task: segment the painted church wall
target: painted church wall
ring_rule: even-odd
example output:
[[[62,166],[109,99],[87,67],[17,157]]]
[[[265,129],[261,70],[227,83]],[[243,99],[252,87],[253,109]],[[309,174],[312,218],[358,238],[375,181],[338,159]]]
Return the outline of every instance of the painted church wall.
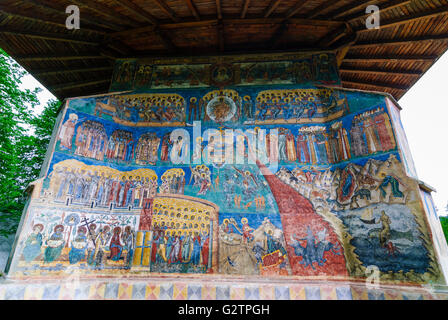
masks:
[[[197,82],[185,84],[185,78],[191,80],[183,67],[169,71],[161,67],[137,68],[138,62],[115,75],[114,89],[135,89],[135,76],[130,70],[147,70],[152,88],[144,87],[144,73],[140,74],[140,89],[125,93],[114,93],[93,97],[69,99],[63,111],[49,163],[42,180],[38,182],[25,217],[9,275],[18,278],[63,276],[75,272],[83,276],[145,276],[193,274],[284,278],[342,279],[364,281],[373,269],[378,270],[382,281],[400,283],[442,282],[443,278],[418,185],[403,162],[400,137],[395,132],[399,118],[382,95],[315,86],[302,74],[303,82],[270,75],[283,74],[292,65],[288,62],[260,63],[253,65],[250,72],[240,72],[250,67],[240,60],[238,67],[229,63],[224,69],[196,64],[194,71],[202,75]],[[337,80],[337,71],[326,67],[323,78]],[[240,82],[218,87],[209,85],[234,79],[239,74]],[[132,85],[128,88],[116,84],[117,79]],[[171,134],[181,129],[182,135]]]

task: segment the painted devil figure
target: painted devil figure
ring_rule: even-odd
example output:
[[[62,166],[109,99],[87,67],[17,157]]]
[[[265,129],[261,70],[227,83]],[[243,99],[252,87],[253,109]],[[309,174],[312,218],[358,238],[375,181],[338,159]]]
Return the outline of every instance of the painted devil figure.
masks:
[[[339,246],[332,243],[326,240],[327,232],[326,228],[319,232],[318,233],[316,238],[309,226],[308,225],[307,230],[307,234],[305,238],[299,238],[294,234],[291,238],[291,245],[294,249],[296,255],[303,258],[300,263],[305,265],[305,267],[311,267],[314,269],[313,263],[316,262],[319,266],[323,266],[327,260],[323,258],[326,252],[331,252],[336,255],[341,255]],[[305,247],[301,245],[300,241],[306,241]]]

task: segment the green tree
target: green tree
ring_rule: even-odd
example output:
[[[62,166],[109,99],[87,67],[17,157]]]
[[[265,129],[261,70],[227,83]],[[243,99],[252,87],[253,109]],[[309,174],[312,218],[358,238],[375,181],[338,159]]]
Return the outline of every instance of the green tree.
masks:
[[[16,226],[20,218],[26,199],[24,192],[27,185],[38,177],[41,164],[42,164],[60,103],[56,101],[50,101],[40,115],[35,115],[33,110],[39,103],[37,96],[40,89],[29,90],[20,88],[21,80],[27,73],[0,48],[0,214],[0,235],[7,235],[15,232]]]

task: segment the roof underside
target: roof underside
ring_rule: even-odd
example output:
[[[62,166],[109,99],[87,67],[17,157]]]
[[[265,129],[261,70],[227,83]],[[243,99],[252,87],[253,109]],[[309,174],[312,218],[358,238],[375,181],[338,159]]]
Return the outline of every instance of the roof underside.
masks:
[[[185,56],[261,52],[315,50],[333,50],[338,54],[342,83],[345,88],[388,92],[398,100],[448,48],[448,0],[373,0],[187,0],[1,0],[0,5],[0,46],[60,99],[107,92],[112,75],[113,61],[118,58],[161,56]],[[66,7],[72,4],[78,5],[81,12],[81,30],[66,30],[65,23],[67,16]],[[380,7],[381,29],[365,29],[366,5],[376,4]]]

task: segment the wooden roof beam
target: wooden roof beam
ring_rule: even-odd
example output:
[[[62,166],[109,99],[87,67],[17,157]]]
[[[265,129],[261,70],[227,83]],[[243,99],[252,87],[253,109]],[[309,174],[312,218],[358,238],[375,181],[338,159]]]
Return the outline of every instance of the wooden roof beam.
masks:
[[[22,2],[31,4],[36,7],[42,10],[47,11],[52,14],[58,15],[65,18],[61,21],[65,21],[67,15],[64,10],[54,5],[53,1],[42,0],[36,1],[38,0],[23,0]],[[81,23],[86,22],[92,25],[96,25],[100,27],[116,31],[121,29],[120,24],[114,24],[110,22],[99,19],[95,17],[95,18],[83,12],[81,19]]]
[[[391,0],[393,1],[388,1],[379,5],[380,13],[406,5],[412,2],[412,0]],[[364,19],[366,18],[370,15],[366,13],[365,7],[364,9],[357,12],[351,15],[347,16],[343,16],[345,20],[349,22],[363,18]]]
[[[305,25],[312,25],[322,27],[337,27],[341,25],[341,21],[312,20],[296,18],[285,19],[283,18],[259,18],[251,19],[231,18],[221,19],[223,25],[229,24],[233,25],[244,24],[271,24],[273,25],[286,23],[290,24]],[[219,23],[219,19],[204,19],[205,20],[195,21],[190,21],[175,23],[171,23],[159,24],[157,27],[161,30],[167,30],[183,28],[213,27]],[[150,25],[107,34],[110,38],[120,38],[137,37],[144,33],[152,32],[156,29],[154,25]]]
[[[379,39],[374,41],[368,42],[363,42],[357,43],[352,46],[354,48],[367,48],[381,46],[391,46],[398,45],[398,46],[411,44],[414,43],[420,43],[426,41],[444,41],[448,40],[448,34],[443,34],[439,35],[428,35],[419,37],[394,39],[390,40],[386,39],[385,40]]]
[[[3,5],[0,5],[0,13],[14,18],[18,18],[28,20],[36,23],[60,27],[66,30],[65,20],[58,20],[60,19],[55,20],[48,17],[42,17],[45,19],[40,19],[35,15],[31,16],[22,11],[18,12],[17,11]],[[99,30],[95,29],[87,28],[83,26],[80,30],[82,32],[89,32],[103,34],[107,33],[103,30]]]
[[[179,18],[178,18],[173,10],[166,4],[164,0],[154,0],[157,4],[162,10],[163,11],[175,22],[179,22]]]
[[[101,71],[106,71],[113,70],[113,66],[104,66],[102,67],[95,67],[77,68],[55,69],[53,68],[51,69],[33,70],[33,75],[36,76],[45,76],[57,74],[78,73],[92,72]]]
[[[113,0],[115,3],[126,9],[133,14],[134,14],[147,22],[148,22],[154,25],[158,23],[157,19],[145,10],[139,6],[135,5],[132,1],[126,0]]]
[[[378,0],[365,0],[361,1],[357,0],[354,2],[352,2],[345,5],[326,14],[321,16],[322,18],[335,19],[341,16],[347,15],[347,13],[360,9],[364,11],[364,14],[368,5],[374,4],[378,4]]]
[[[306,15],[308,19],[311,19],[316,17],[320,15],[322,11],[327,10],[333,7],[339,3],[340,3],[340,0],[325,0],[324,3],[305,15]]]
[[[345,24],[334,30],[331,31],[319,41],[318,46],[319,47],[329,47],[337,41],[343,37],[351,33],[351,29],[349,25]]]
[[[241,19],[244,19],[246,15],[248,8],[250,4],[250,0],[245,0],[241,14]]]
[[[96,46],[100,45],[102,40],[93,40],[81,39],[75,38],[67,34],[59,33],[45,33],[28,30],[21,30],[3,26],[4,27],[0,27],[0,33],[15,35],[52,41],[59,41],[79,44]]]
[[[160,40],[168,51],[175,51],[176,49],[176,47],[172,41],[166,34],[167,33],[163,32],[158,26],[154,29],[154,33],[158,36]]]
[[[307,0],[298,0],[294,6],[286,13],[285,18],[288,19],[292,17],[299,12],[302,7],[306,4]]]
[[[407,61],[418,62],[428,62],[433,63],[437,58],[437,56],[433,56],[411,55],[380,55],[382,56],[376,55],[378,56],[346,56],[342,62],[365,62],[363,61],[372,62],[381,62],[379,63],[388,62],[403,62]]]
[[[272,0],[268,7],[265,10],[264,15],[263,13],[264,18],[268,18],[271,13],[276,9],[279,4],[280,4],[281,0]]]
[[[76,88],[92,86],[105,83],[109,83],[111,79],[100,79],[98,80],[86,81],[74,82],[66,83],[58,85],[48,86],[48,89],[51,91],[59,92],[64,90]]]
[[[97,54],[89,53],[83,53],[79,54],[73,53],[74,54],[69,54],[65,55],[61,54],[47,54],[29,55],[13,56],[14,59],[21,62],[37,61],[54,60],[59,60],[63,61],[68,60],[73,60],[96,59],[106,59],[108,58],[98,53]]]
[[[387,28],[398,26],[398,25],[410,23],[424,19],[428,19],[431,18],[448,13],[448,6],[442,6],[423,12],[419,12],[412,15],[408,15],[400,18],[387,20],[386,21],[382,20],[380,24],[380,30]],[[373,30],[378,30],[376,29],[371,29],[363,28],[356,31],[359,32],[367,32]]]
[[[395,84],[389,83],[385,83],[370,81],[368,82],[360,80],[350,79],[344,79],[344,78],[341,80],[343,84],[348,84],[358,86],[363,86],[372,87],[378,89],[392,89],[397,90],[406,91],[408,90],[408,86],[400,86]]]
[[[193,1],[194,0],[184,0],[186,3],[190,11],[195,18],[195,19],[199,21],[201,20],[199,12]]]
[[[77,5],[80,7],[84,7],[89,9],[100,15],[104,16],[112,20],[121,25],[123,25],[123,22],[128,22],[127,25],[137,26],[136,21],[129,17],[113,10],[113,9],[103,4],[100,4],[95,1],[79,0],[71,0],[72,3]]]
[[[217,14],[218,20],[222,20],[222,15],[221,0],[217,0],[215,1],[216,3]]]
[[[337,48],[336,49],[336,58],[337,66],[340,67],[345,57],[353,44],[357,41],[358,36],[359,35],[355,33],[351,33],[349,37]]]
[[[283,36],[288,30],[289,27],[287,23],[286,22],[282,24],[281,24],[274,33],[271,38],[267,43],[269,43],[271,44],[271,48],[273,48],[277,47],[281,40]]]
[[[224,27],[221,19],[218,23],[217,27],[218,37],[218,42],[219,50],[220,52],[224,52]]]
[[[375,69],[357,68],[345,67],[341,67],[339,70],[344,73],[370,74],[373,75],[395,75],[404,76],[417,77],[421,75],[420,71],[409,70],[405,70]]]

